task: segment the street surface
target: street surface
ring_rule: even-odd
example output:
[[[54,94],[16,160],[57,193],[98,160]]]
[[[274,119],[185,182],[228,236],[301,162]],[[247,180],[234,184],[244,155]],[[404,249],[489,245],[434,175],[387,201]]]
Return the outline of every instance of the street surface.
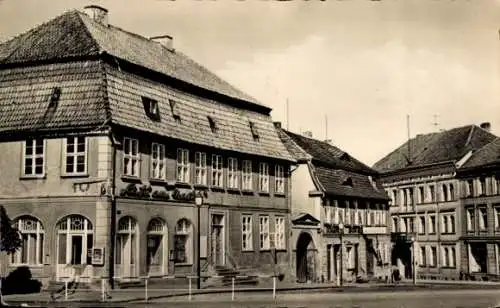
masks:
[[[193,296],[192,301],[188,301],[188,297],[178,297],[153,300],[147,304],[122,305],[137,307],[174,307],[178,308],[197,307],[217,308],[224,307],[238,308],[249,307],[274,307],[278,308],[293,307],[316,307],[339,308],[343,307],[356,308],[425,308],[429,307],[439,308],[487,308],[500,302],[500,290],[479,290],[445,290],[435,291],[427,290],[396,292],[373,292],[347,293],[314,293],[310,292],[306,293],[293,292],[278,294],[275,302],[272,298],[272,294],[268,292],[264,293],[244,293],[236,294],[235,300],[231,302],[231,294],[207,294]]]

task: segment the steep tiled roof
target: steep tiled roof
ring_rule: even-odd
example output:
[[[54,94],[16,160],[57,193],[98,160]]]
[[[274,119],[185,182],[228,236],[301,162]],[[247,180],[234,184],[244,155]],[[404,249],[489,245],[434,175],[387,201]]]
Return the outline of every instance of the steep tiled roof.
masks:
[[[102,71],[99,70],[98,62],[83,62],[64,63],[55,65],[42,65],[0,70],[0,133],[8,133],[24,131],[39,131],[57,129],[93,128],[103,125],[107,117],[105,102],[105,90]],[[49,108],[49,103],[54,87],[59,87],[61,91],[55,106]]]
[[[495,139],[496,136],[485,130],[475,125],[466,126],[455,128],[441,132],[422,135],[418,135],[410,140],[411,150],[411,164],[409,164],[408,149],[408,141],[373,165],[378,172],[386,172],[400,170],[407,168],[420,167],[433,164],[451,161],[458,161],[470,151],[474,151],[480,148]]]
[[[370,174],[376,174],[376,171],[365,165],[337,147],[328,143],[322,141],[307,137],[287,131],[282,131],[293,141],[294,147],[299,147],[300,151],[292,148],[292,152],[299,151],[305,152],[312,158],[313,162],[324,164],[332,168],[338,168],[357,171],[355,172],[362,172]],[[291,147],[286,147],[290,150]]]
[[[106,64],[104,59],[62,59],[86,55],[98,55],[101,49],[115,54],[131,62],[151,68],[196,83],[218,84],[222,93],[227,94],[229,85],[214,77],[207,71],[178,52],[173,53],[156,43],[113,27],[106,27],[93,21],[85,14],[73,11],[52,20],[0,46],[0,61],[5,64],[23,62],[27,65],[4,66],[0,71],[0,134],[9,134],[20,132],[67,129],[95,129],[107,124],[116,124],[193,143],[222,149],[292,161],[293,159],[279,138],[269,114],[231,106],[189,94],[162,83],[123,70],[111,64]],[[146,115],[142,97],[158,100],[160,119],[154,120]],[[175,121],[169,102],[174,99],[182,121]],[[61,90],[55,105],[50,105],[50,98],[55,87]],[[254,123],[259,138],[253,137],[249,122]],[[217,127],[214,133],[209,125],[208,116],[213,119]],[[57,43],[51,48],[49,37]],[[54,60],[49,64],[40,60]]]
[[[138,35],[123,30],[112,25],[106,26],[93,20],[84,13],[74,10],[68,12],[45,23],[0,45],[0,63],[14,63],[44,60],[59,60],[67,58],[95,55],[104,52],[119,58],[199,87],[208,90],[233,98],[263,106],[257,100],[237,89],[179,51],[170,51],[158,43]]]
[[[337,147],[328,143],[289,132],[278,128],[281,140],[283,141],[288,150],[297,161],[305,160],[311,162],[310,166],[312,175],[319,183],[322,189],[325,193],[339,196],[376,199],[383,200],[388,199],[380,183],[376,183],[377,172],[349,155]]]
[[[369,176],[350,171],[339,169],[334,169],[317,165],[313,168],[318,179],[322,184],[326,192],[342,196],[364,198],[382,199],[386,200],[388,198],[381,184],[375,181],[375,179],[370,180]],[[351,185],[347,184],[350,179]]]
[[[484,146],[475,152],[464,165],[462,165],[461,169],[477,168],[479,167],[496,164],[500,166],[500,138],[496,138],[495,140]]]

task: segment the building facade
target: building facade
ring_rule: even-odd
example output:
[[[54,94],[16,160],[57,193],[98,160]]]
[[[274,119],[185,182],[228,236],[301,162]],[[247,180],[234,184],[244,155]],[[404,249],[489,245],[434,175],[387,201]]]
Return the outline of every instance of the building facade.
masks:
[[[461,233],[461,253],[460,266],[463,278],[479,280],[491,280],[500,278],[500,139],[497,138],[477,151],[457,172],[457,177],[460,181],[460,187],[462,195],[462,205],[460,209],[463,218],[463,222],[460,229]]]
[[[289,169],[293,159],[279,139],[270,116],[270,109],[225,82],[174,48],[171,37],[162,37],[163,41],[143,37],[109,25],[107,9],[91,5],[85,9],[90,12],[70,11],[0,45],[0,150],[3,155],[0,161],[0,200],[22,234],[23,246],[8,262],[8,270],[27,265],[35,278],[43,281],[72,279],[89,280],[91,276],[115,277],[120,280],[134,279],[142,275],[159,276],[196,273],[199,254],[202,273],[212,272],[216,266],[249,267],[259,271],[286,271],[289,263],[288,235],[289,207]],[[195,196],[202,196],[201,206],[195,204]]]
[[[478,126],[470,125],[436,133],[418,135],[375,164],[374,168],[382,174],[383,185],[391,199],[391,226],[393,246],[392,253],[392,264],[397,267],[402,278],[410,279],[414,276],[424,278],[459,278],[461,253],[459,240],[461,233],[462,218],[461,211],[461,194],[459,181],[456,176],[457,171],[471,156],[473,152],[490,142],[495,138],[488,130]]]
[[[291,239],[292,251],[291,260],[295,267],[296,277],[299,282],[315,281],[346,282],[388,277],[389,269],[390,236],[388,228],[388,198],[378,179],[378,173],[328,142],[316,140],[309,136],[303,136],[284,130],[277,124],[282,141],[297,161],[291,172],[291,180],[293,189],[291,193],[292,233]]]

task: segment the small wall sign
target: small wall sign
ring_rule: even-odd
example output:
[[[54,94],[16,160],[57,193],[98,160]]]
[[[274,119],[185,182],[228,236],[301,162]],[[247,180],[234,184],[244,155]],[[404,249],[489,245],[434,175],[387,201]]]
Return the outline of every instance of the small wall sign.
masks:
[[[104,248],[93,248],[92,251],[92,265],[104,266]]]

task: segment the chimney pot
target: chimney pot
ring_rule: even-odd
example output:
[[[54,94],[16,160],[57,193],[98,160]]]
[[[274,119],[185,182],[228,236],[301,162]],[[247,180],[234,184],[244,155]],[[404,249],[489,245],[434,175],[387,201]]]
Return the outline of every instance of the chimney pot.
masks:
[[[108,11],[107,9],[97,5],[88,5],[84,7],[84,9],[85,13],[89,16],[95,21],[100,23],[106,26],[108,26]]]
[[[150,40],[154,41],[160,44],[170,51],[174,51],[173,42],[173,37],[169,35],[161,35],[163,36],[158,36],[150,37]]]
[[[480,126],[483,129],[489,132],[491,131],[491,126],[490,122],[483,122],[485,123],[481,123]]]
[[[331,139],[327,139],[323,141],[326,143],[329,144],[333,143],[332,142],[332,140]]]
[[[314,138],[313,137],[312,131],[306,131],[302,134],[305,136],[310,138]]]
[[[277,128],[281,128],[282,126],[281,127],[281,122],[277,121],[278,122],[274,122],[274,126]]]

